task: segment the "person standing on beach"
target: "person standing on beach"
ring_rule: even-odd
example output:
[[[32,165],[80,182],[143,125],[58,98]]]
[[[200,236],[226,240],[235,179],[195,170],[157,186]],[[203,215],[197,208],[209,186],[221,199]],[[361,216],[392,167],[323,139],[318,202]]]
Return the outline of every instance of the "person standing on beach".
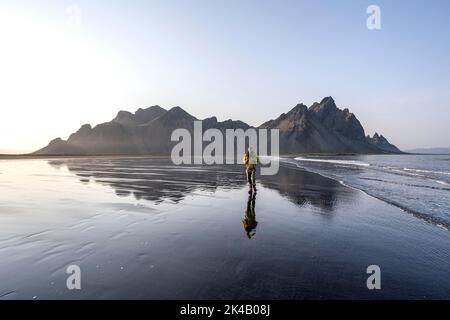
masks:
[[[256,186],[255,178],[256,174],[256,166],[258,162],[258,157],[256,153],[251,146],[247,150],[244,154],[243,161],[246,166],[246,173],[247,181],[249,185],[249,193],[255,192],[257,191]]]

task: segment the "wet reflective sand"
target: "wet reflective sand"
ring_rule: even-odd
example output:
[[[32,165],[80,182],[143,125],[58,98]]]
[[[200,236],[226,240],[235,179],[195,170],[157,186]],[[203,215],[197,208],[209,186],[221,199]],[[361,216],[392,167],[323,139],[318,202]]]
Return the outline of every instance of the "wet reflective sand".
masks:
[[[431,225],[399,209],[328,179],[304,171],[288,163],[283,164],[277,176],[257,177],[258,193],[249,197],[242,166],[173,166],[167,158],[89,158],[85,159],[0,160],[0,297],[4,299],[71,299],[134,298],[151,299],[354,298],[450,298],[450,232]],[[366,267],[373,264],[380,265],[382,272],[382,291],[369,291],[366,286]],[[82,289],[70,291],[66,288],[66,267],[71,264],[79,264],[82,274]]]

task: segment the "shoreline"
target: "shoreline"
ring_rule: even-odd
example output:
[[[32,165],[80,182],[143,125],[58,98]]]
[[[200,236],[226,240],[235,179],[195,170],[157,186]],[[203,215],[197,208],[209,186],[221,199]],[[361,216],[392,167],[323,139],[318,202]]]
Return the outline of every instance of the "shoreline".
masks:
[[[424,213],[407,208],[395,202],[388,199],[377,196],[373,194],[368,191],[352,186],[341,181],[337,179],[324,175],[320,173],[308,170],[309,169],[301,168],[310,173],[319,175],[325,178],[330,179],[341,184],[342,186],[361,192],[366,195],[383,202],[398,208],[406,213],[411,215],[416,218],[421,220],[435,227],[437,227],[450,232],[450,226],[441,221],[437,221],[432,219]]]
[[[329,176],[316,171],[312,170],[299,166],[299,168],[311,173],[316,174],[339,183],[345,187],[361,192],[373,198],[393,206],[412,216],[433,226],[450,232],[450,224],[440,219],[437,219],[425,213],[415,210],[409,208],[389,199],[376,195],[372,192],[351,185],[340,180],[336,177]],[[407,155],[412,155],[411,153]],[[429,155],[434,155],[433,153]]]
[[[0,154],[0,160],[30,160],[77,159],[147,159],[162,159],[170,157],[170,155],[153,154],[143,155],[35,155],[31,154],[17,155]],[[445,230],[450,232],[450,226],[439,220],[434,220],[424,213],[410,209],[388,199],[377,196],[368,191],[352,186],[332,177],[301,167],[298,167],[312,174],[315,174],[327,179],[337,182],[347,188],[359,191],[378,200],[398,208],[407,213],[431,225]],[[329,156],[345,156],[366,155],[362,154],[326,153],[319,154],[315,153],[295,153],[297,154],[280,155],[280,161],[289,159],[291,160],[298,156],[326,157]],[[417,154],[405,153],[399,154],[398,153],[389,155],[436,155],[434,154]],[[285,161],[283,162],[292,164],[292,162]]]

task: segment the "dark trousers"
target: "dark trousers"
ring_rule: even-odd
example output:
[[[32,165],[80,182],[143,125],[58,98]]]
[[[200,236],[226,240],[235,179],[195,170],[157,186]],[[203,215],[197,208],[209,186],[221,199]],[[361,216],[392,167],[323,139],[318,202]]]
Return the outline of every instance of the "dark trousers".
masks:
[[[246,170],[247,182],[248,182],[250,186],[255,186],[255,179],[256,169],[254,168],[252,169],[248,169]]]

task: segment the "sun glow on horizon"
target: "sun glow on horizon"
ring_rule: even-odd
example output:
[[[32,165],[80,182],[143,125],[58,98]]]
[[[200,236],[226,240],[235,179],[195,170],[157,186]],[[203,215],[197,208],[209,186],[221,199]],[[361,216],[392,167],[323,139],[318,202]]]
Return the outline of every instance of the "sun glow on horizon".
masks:
[[[2,41],[2,48],[0,52],[0,84],[2,91],[0,98],[1,112],[3,116],[0,131],[1,140],[0,149],[5,151],[20,152],[29,152],[41,147],[58,135],[67,135],[77,129],[82,121],[102,121],[111,115],[111,110],[104,110],[121,102],[122,92],[132,84],[129,67],[112,52],[103,49],[81,31],[68,24],[55,25],[36,17],[2,8],[0,12],[0,37]],[[82,111],[89,111],[90,119],[80,119]],[[39,136],[33,133],[39,131]]]

